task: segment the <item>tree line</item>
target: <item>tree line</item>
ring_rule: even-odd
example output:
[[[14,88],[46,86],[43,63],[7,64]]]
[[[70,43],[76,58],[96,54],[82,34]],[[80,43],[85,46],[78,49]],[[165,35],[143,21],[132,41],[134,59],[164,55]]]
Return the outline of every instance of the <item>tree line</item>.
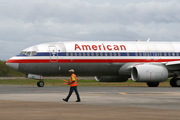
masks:
[[[21,73],[12,69],[7,66],[6,65],[6,61],[4,61],[0,60],[0,77],[20,77],[25,75]]]

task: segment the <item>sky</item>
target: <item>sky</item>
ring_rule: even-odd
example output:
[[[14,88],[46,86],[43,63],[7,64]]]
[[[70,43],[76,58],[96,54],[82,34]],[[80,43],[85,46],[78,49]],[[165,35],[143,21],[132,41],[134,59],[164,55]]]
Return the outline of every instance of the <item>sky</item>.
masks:
[[[180,0],[0,0],[0,60],[7,60],[11,57],[20,53],[24,49],[31,46],[38,44],[50,42],[67,41],[131,41],[140,40],[145,41],[149,38],[151,38],[150,41],[163,41],[167,42],[180,41]]]

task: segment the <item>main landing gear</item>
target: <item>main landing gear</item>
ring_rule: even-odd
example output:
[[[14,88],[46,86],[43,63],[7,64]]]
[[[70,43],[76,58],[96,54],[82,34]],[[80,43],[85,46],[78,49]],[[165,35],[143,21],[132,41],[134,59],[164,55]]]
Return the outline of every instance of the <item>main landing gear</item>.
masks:
[[[173,87],[180,87],[180,78],[172,78],[170,81],[170,85]],[[159,83],[160,82],[147,82],[147,85],[150,87],[158,87]]]
[[[43,80],[39,80],[39,82],[37,82],[37,86],[39,87],[43,87],[44,85],[44,81]]]
[[[172,78],[170,81],[170,85],[173,87],[180,87],[180,78]]]

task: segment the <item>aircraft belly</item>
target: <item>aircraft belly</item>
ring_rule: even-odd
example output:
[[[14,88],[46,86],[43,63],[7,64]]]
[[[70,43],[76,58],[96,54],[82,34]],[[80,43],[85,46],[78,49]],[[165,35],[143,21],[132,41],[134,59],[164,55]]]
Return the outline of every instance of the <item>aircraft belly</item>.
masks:
[[[19,71],[26,73],[36,74],[45,75],[69,75],[69,69],[74,69],[76,74],[78,75],[87,76],[105,75],[118,76],[119,74],[119,72],[118,72],[120,68],[123,64],[104,63],[21,63],[19,66]]]

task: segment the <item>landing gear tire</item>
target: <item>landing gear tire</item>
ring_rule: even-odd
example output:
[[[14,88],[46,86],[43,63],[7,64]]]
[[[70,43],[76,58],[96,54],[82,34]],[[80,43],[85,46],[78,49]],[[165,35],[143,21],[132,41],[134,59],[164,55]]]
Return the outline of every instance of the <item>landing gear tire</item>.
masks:
[[[158,87],[159,83],[160,82],[147,82],[148,87]]]
[[[173,87],[180,87],[180,78],[172,78],[170,82],[170,85]]]
[[[44,85],[44,81],[40,81],[38,82],[37,83],[38,88],[39,87],[43,87]]]

